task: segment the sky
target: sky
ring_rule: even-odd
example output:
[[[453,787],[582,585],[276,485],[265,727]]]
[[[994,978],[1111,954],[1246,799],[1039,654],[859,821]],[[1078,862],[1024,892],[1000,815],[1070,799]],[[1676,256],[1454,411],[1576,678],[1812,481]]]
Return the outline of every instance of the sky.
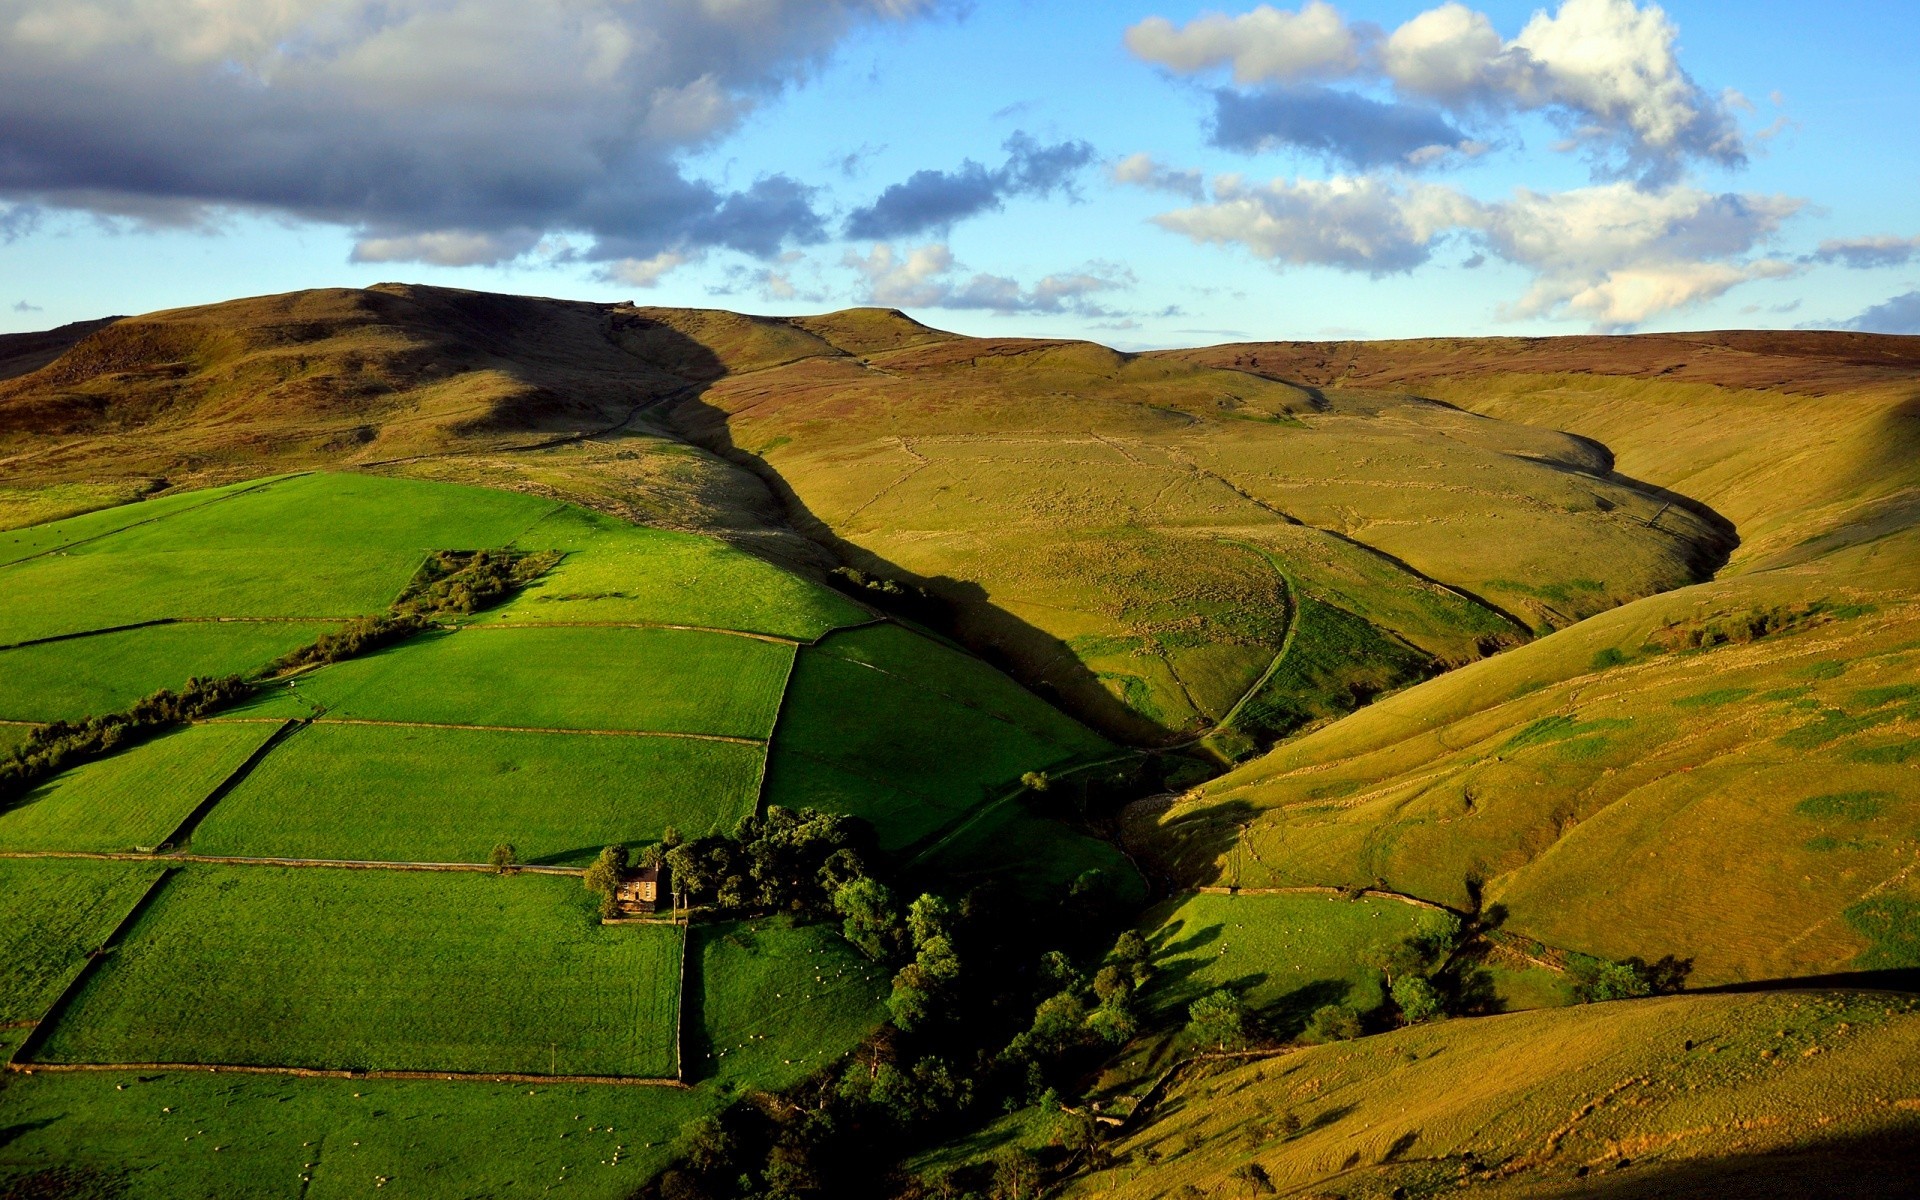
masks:
[[[1052,0],[0,0],[0,332],[304,288],[400,281],[597,300],[791,314],[877,303],[966,334],[1092,338],[1127,350],[1229,341],[1809,327],[1920,334],[1920,74],[1920,4],[1566,0],[1550,4],[1309,0],[1292,5]]]

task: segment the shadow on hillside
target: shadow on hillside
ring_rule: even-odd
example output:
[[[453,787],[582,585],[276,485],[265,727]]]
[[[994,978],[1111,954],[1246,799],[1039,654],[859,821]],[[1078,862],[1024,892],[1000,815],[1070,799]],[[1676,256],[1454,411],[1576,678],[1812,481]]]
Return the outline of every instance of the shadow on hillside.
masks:
[[[1920,967],[1909,967],[1826,974],[1822,975],[1774,979],[1687,989],[1689,994],[1725,994],[1804,990],[1860,990],[1920,993]]]
[[[763,457],[735,444],[726,412],[704,400],[706,388],[726,375],[728,369],[711,349],[669,326],[649,324],[646,334],[649,356],[656,354],[691,384],[686,392],[653,414],[692,442],[755,474],[784,508],[789,527],[826,550],[840,563],[873,576],[921,587],[944,603],[954,616],[944,621],[922,609],[902,614],[957,641],[1040,696],[1113,739],[1136,746],[1160,746],[1178,741],[1184,732],[1160,724],[1115,699],[1066,643],[990,602],[984,588],[973,582],[947,576],[923,577],[837,536],[807,505]],[[1005,647],[1021,646],[1026,653],[1016,660]]]
[[[1801,1151],[1641,1165],[1624,1158],[1611,1165],[1591,1167],[1585,1178],[1568,1181],[1557,1188],[1547,1184],[1530,1189],[1527,1194],[1555,1200],[1674,1200],[1709,1196],[1717,1200],[1882,1200],[1919,1195],[1914,1165],[1920,1162],[1920,1127],[1910,1127],[1831,1143]]]

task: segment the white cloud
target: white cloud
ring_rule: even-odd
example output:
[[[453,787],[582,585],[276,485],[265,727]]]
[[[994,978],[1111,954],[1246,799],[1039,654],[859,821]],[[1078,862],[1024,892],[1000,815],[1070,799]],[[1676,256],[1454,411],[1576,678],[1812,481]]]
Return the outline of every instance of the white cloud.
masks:
[[[1114,183],[1174,193],[1198,201],[1205,197],[1205,186],[1201,172],[1194,170],[1170,170],[1145,153],[1136,153],[1120,160],[1112,166],[1110,174]]]
[[[1108,264],[1092,264],[1084,271],[1048,275],[1028,289],[1010,277],[981,273],[961,278],[956,276],[956,262],[948,246],[939,242],[923,245],[902,254],[889,243],[876,243],[865,256],[849,251],[842,262],[861,277],[868,303],[901,308],[977,309],[1001,313],[1021,312],[1072,313],[1089,316],[1114,315],[1091,299],[1098,294],[1132,287],[1133,277],[1125,269]]]
[[[1799,268],[1757,253],[1804,204],[1791,197],[1711,193],[1686,186],[1650,191],[1619,182],[1552,194],[1520,190],[1509,200],[1487,203],[1441,185],[1392,183],[1375,176],[1247,184],[1234,176],[1216,180],[1213,200],[1154,218],[1162,227],[1198,242],[1241,246],[1261,258],[1281,264],[1328,267],[1379,275],[1411,270],[1427,261],[1442,238],[1459,237],[1532,274],[1528,291],[1501,312],[1506,318],[1579,318],[1605,329],[1623,328],[1715,298],[1740,283],[1791,274]]]
[[[1209,12],[1178,28],[1165,18],[1151,17],[1125,31],[1126,45],[1139,57],[1187,74],[1231,64],[1235,79],[1240,83],[1293,82],[1346,76],[1358,70],[1363,60],[1361,39],[1335,8],[1321,0],[1309,0],[1298,13],[1263,4],[1239,17]]]
[[[1537,11],[1515,37],[1504,40],[1487,15],[1454,0],[1420,13],[1380,40],[1370,26],[1346,22],[1331,6],[1316,2],[1295,14],[1263,6],[1237,18],[1210,13],[1178,29],[1162,18],[1151,18],[1128,30],[1127,43],[1136,55],[1180,71],[1197,74],[1231,64],[1237,81],[1293,84],[1304,80],[1389,81],[1400,96],[1491,121],[1537,110],[1560,122],[1570,134],[1556,149],[1592,151],[1601,174],[1637,174],[1668,183],[1691,158],[1738,166],[1747,158],[1745,142],[1731,112],[1739,93],[1710,96],[1681,68],[1676,51],[1678,29],[1659,6],[1628,0],[1564,0],[1555,12]]]
[[[1337,177],[1327,180],[1276,180],[1264,185],[1249,185],[1233,175],[1216,180],[1213,201],[1155,217],[1157,225],[1200,242],[1243,245],[1262,258],[1298,265],[1322,265],[1379,275],[1410,270],[1429,259],[1436,236],[1449,229],[1474,224],[1480,206],[1454,189],[1426,184],[1397,185],[1373,176]]]
[[[667,250],[646,258],[624,258],[607,263],[604,274],[610,280],[641,288],[657,287],[664,277],[672,271],[700,257],[681,250]]]
[[[500,234],[454,230],[389,237],[366,237],[356,241],[350,260],[357,263],[419,262],[452,267],[498,264],[516,258],[534,248],[540,240],[538,231],[516,231]]]

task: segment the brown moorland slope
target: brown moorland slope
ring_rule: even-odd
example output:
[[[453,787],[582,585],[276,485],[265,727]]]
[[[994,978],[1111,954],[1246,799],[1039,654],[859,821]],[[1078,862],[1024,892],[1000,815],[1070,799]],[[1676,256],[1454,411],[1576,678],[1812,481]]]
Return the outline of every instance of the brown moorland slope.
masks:
[[[1742,544],[1718,579],[1617,608],[1496,659],[1421,685],[1295,740],[1190,795],[1134,813],[1138,845],[1173,877],[1192,882],[1385,885],[1462,909],[1501,907],[1509,931],[1598,956],[1690,959],[1696,985],[1920,966],[1920,536],[1920,339],[1703,334],[1730,387],[1674,361],[1686,339],[1623,340],[1618,361],[1599,361],[1584,338],[1531,351],[1530,372],[1505,377],[1464,357],[1457,370],[1425,343],[1355,350],[1368,371],[1478,409],[1595,432],[1617,451],[1622,471],[1702,499],[1738,520]],[[1762,391],[1747,384],[1790,377],[1796,355],[1810,362],[1805,385]],[[1237,350],[1279,372],[1272,348]]]
[[[313,466],[352,466],[538,490],[659,524],[716,532],[788,561],[840,562],[926,586],[951,606],[959,634],[1112,733],[1151,743],[1226,730],[1210,744],[1230,756],[1434,672],[1616,605],[1708,576],[1733,547],[1727,526],[1711,512],[1615,474],[1603,445],[1395,391],[1294,386],[1245,371],[1117,352],[1089,343],[960,338],[876,308],[789,319],[496,296],[395,284],[288,294],[121,320],[95,331],[40,369],[0,382],[0,482],[17,491],[115,481],[151,489]]]

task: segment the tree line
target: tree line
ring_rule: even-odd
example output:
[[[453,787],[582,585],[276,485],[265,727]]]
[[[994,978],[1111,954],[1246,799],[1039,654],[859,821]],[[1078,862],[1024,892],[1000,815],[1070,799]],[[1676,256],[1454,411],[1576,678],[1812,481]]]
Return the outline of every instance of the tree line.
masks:
[[[239,675],[216,678],[191,677],[180,691],[160,689],[120,712],[88,717],[79,721],[57,721],[33,728],[26,741],[0,761],[0,801],[14,802],[57,773],[135,743],[171,727],[189,722],[252,693],[250,683]]]

